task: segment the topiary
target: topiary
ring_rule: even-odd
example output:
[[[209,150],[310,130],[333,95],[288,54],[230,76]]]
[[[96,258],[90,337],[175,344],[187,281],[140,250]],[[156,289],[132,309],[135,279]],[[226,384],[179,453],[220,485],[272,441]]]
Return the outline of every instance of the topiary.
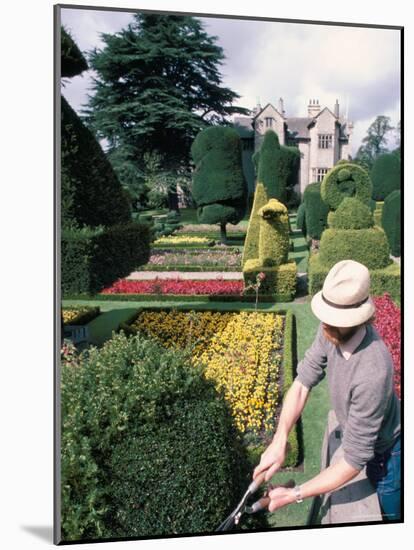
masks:
[[[259,260],[261,265],[267,267],[280,265],[287,262],[289,247],[289,237],[288,214],[287,208],[280,202],[275,199],[270,199],[268,203],[259,210],[257,215],[261,217],[260,224],[259,247]]]
[[[260,228],[260,218],[258,215],[259,210],[268,202],[268,197],[264,185],[258,181],[254,195],[254,199],[243,249],[242,262],[242,266],[250,259],[258,258],[259,253],[258,248]]]
[[[284,203],[286,202],[286,181],[278,174],[278,167],[281,161],[280,146],[277,134],[273,130],[268,130],[265,134],[260,151],[258,166],[258,181],[262,183],[266,189],[269,198],[274,198]]]
[[[301,230],[302,234],[306,238],[307,233],[306,222],[306,214],[305,205],[303,202],[299,207],[297,211],[296,225],[297,229]]]
[[[336,210],[345,197],[353,197],[358,199],[365,204],[369,204],[372,193],[372,185],[368,173],[358,165],[350,163],[342,163],[335,166],[326,174],[322,182],[321,189],[321,196],[323,200],[332,210]]]
[[[327,225],[327,218],[329,209],[325,202],[322,200],[321,193],[321,182],[316,182],[308,185],[304,191],[303,202],[305,207],[306,227],[307,234],[313,239],[320,240],[322,233]]]
[[[366,229],[374,226],[374,221],[371,209],[356,198],[347,198],[349,197],[343,199],[339,207],[336,211],[331,213],[332,214],[329,219],[329,226],[336,229]]]
[[[383,201],[392,191],[400,189],[401,185],[401,162],[397,155],[390,153],[386,153],[377,157],[372,167],[370,175],[372,180],[373,186],[372,198],[377,201]]]
[[[399,189],[392,192],[385,198],[382,213],[381,223],[387,237],[391,250],[392,256],[399,257],[401,253],[401,193]]]
[[[77,76],[89,68],[83,55],[68,31],[63,27],[61,27],[61,77],[67,78]]]
[[[116,335],[99,349],[94,348],[62,364],[61,408],[62,414],[61,454],[62,458],[62,535],[65,542],[87,539],[212,532],[237,503],[249,480],[249,468],[246,455],[224,400],[204,377],[202,369],[191,364],[191,354],[174,349],[166,349],[139,334],[128,338],[122,333]]]

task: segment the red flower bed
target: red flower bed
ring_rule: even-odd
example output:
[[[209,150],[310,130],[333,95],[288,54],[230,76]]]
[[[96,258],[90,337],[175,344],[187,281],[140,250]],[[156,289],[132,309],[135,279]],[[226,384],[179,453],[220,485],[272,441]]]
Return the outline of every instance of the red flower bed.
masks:
[[[141,280],[143,281],[122,279],[113,284],[112,286],[103,290],[101,294],[148,294],[199,295],[236,295],[242,293],[244,285],[243,281],[219,280],[192,280],[170,279]]]
[[[401,342],[401,325],[400,310],[395,304],[388,293],[383,294],[385,295],[373,298],[376,309],[376,318],[374,325],[380,335],[384,341],[391,354],[394,366],[394,385],[398,397],[401,398],[401,364],[400,360]]]

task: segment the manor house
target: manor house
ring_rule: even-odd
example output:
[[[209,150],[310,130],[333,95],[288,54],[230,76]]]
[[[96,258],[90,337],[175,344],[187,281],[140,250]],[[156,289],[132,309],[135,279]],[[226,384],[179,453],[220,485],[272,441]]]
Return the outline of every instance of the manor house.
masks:
[[[260,147],[266,131],[270,129],[276,132],[281,145],[296,146],[300,149],[300,166],[297,183],[295,190],[302,195],[304,190],[309,183],[322,180],[327,171],[335,165],[339,159],[351,159],[351,137],[354,124],[340,115],[339,104],[337,99],[332,112],[328,107],[321,108],[318,100],[310,100],[307,109],[307,117],[287,117],[284,108],[283,99],[280,97],[277,110],[270,102],[263,109],[259,103],[249,117],[243,116],[235,116],[233,123],[242,140],[243,152],[243,165],[250,192],[254,191],[255,183],[255,178],[253,165],[251,157]]]

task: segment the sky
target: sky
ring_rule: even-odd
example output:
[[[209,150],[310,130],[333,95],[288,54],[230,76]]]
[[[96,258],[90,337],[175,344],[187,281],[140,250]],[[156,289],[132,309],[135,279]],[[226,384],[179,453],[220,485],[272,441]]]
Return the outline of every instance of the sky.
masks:
[[[307,106],[310,99],[318,99],[322,108],[328,106],[332,111],[337,98],[340,105],[340,115],[347,115],[354,124],[351,154],[355,154],[370,125],[379,114],[389,116],[394,127],[400,119],[400,34],[398,30],[250,20],[242,20],[213,17],[201,19],[208,34],[217,37],[217,44],[223,48],[225,59],[220,69],[223,79],[223,85],[229,87],[241,96],[235,104],[251,109],[259,101],[262,107],[271,102],[277,109],[279,97],[283,98],[286,117],[307,116]],[[72,9],[64,8],[62,12],[62,24],[68,29],[83,53],[104,46],[99,34],[118,32],[132,20],[132,14],[127,12]],[[87,102],[87,95],[91,93],[91,77],[94,71],[88,70],[81,75],[66,81],[63,93],[75,110],[79,111]],[[394,136],[390,136],[389,147],[394,147]]]

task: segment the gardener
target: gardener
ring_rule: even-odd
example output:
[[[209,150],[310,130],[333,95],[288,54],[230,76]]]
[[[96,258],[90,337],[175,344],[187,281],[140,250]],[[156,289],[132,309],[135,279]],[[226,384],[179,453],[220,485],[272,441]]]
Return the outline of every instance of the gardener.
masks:
[[[370,285],[369,271],[363,264],[350,260],[344,260],[334,265],[325,279],[322,290],[314,296],[311,303],[312,311],[321,322],[315,339],[297,368],[297,375],[285,398],[277,429],[272,442],[262,455],[259,464],[254,471],[253,478],[264,471],[267,482],[281,466],[285,459],[288,435],[304,409],[310,390],[323,379],[327,371],[330,399],[343,433],[342,444],[344,457],[295,489],[279,487],[270,491],[269,511],[273,512],[280,507],[311,497],[334,491],[355,477],[366,466],[366,473],[376,489],[384,520],[400,519],[400,404],[393,387],[393,368],[391,356],[372,324],[375,308],[369,295]]]

